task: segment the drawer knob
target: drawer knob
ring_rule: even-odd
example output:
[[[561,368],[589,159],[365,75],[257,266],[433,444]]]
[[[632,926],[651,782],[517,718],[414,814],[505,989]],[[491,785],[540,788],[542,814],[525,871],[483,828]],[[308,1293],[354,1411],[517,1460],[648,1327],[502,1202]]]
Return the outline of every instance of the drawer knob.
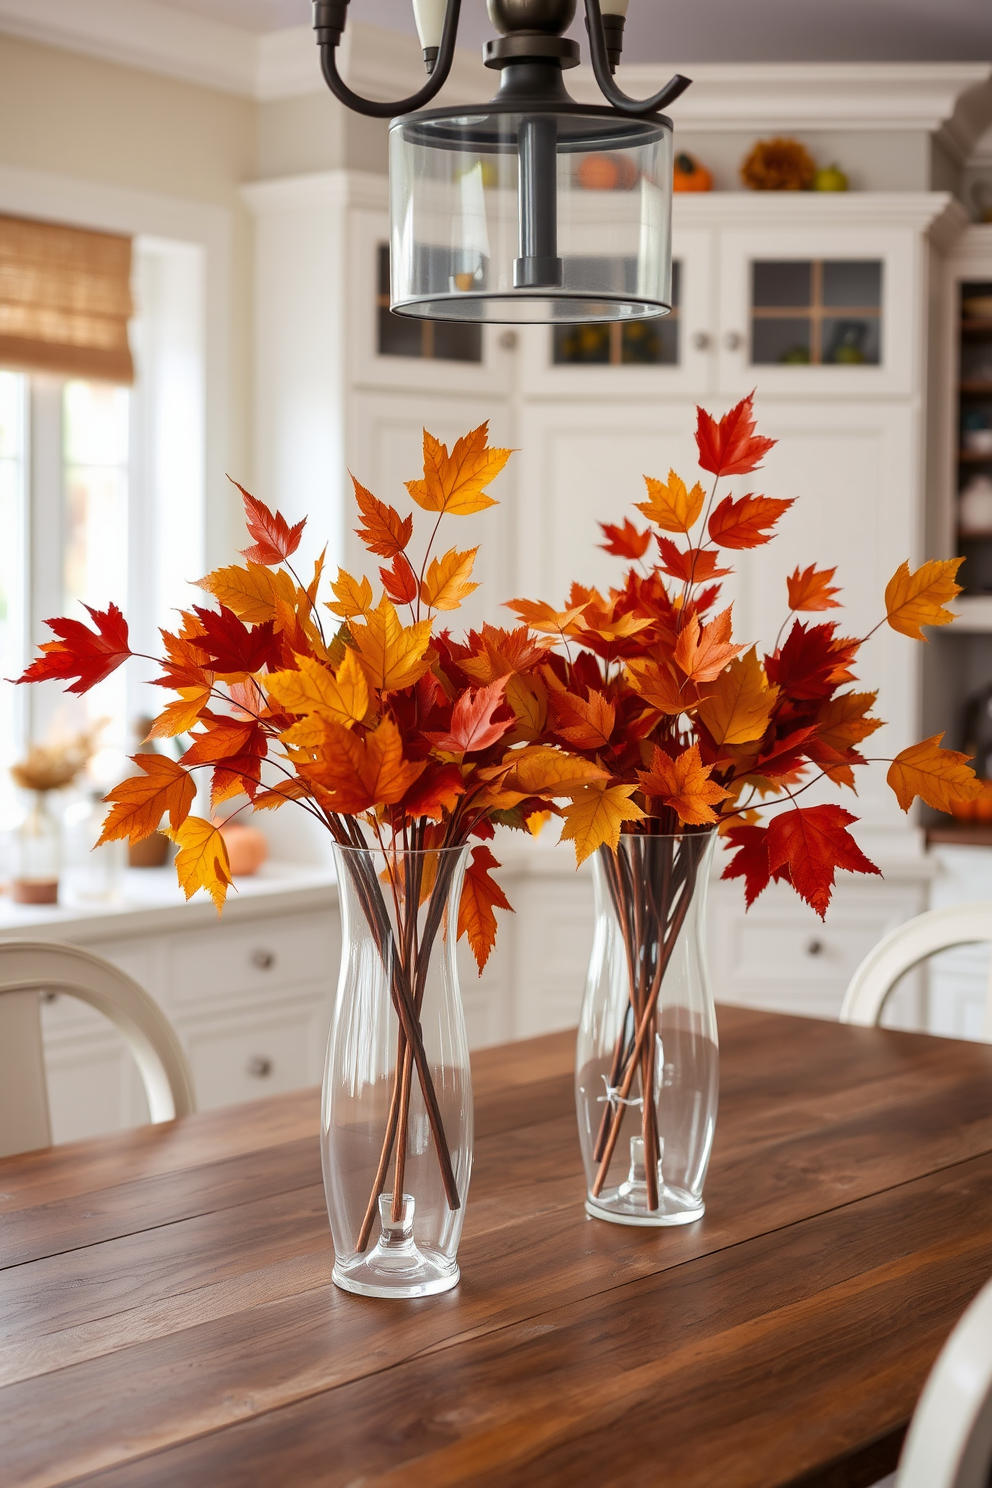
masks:
[[[698,351],[705,351],[709,349],[711,344],[711,338],[708,332],[700,330],[695,332],[691,338],[691,342],[694,349]]]
[[[246,1072],[250,1077],[264,1079],[272,1073],[273,1067],[273,1062],[271,1058],[261,1055],[256,1055],[249,1058],[246,1068]]]
[[[826,949],[824,944],[821,940],[814,938],[807,943],[806,950],[806,954],[812,957],[817,957],[822,955]]]
[[[263,970],[269,970],[274,966],[276,957],[274,952],[266,948],[256,948],[250,954],[250,960],[252,965],[257,968]]]
[[[725,332],[723,339],[724,347],[729,351],[733,352],[739,350],[743,345],[744,339],[740,332],[733,330]]]

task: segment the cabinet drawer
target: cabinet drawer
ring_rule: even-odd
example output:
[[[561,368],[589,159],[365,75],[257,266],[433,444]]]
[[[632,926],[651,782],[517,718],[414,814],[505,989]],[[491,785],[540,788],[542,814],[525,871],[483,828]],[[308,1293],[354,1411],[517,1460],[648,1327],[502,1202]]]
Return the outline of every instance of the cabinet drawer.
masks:
[[[262,995],[304,982],[325,984],[330,995],[337,977],[339,936],[337,916],[322,914],[260,919],[252,924],[239,924],[199,930],[174,937],[169,948],[169,1001],[177,1010],[245,994]]]
[[[180,1031],[192,1068],[199,1109],[207,1109],[311,1085],[320,1082],[330,1016],[329,1002],[311,1002],[252,1017],[241,1015],[203,1025],[180,1025]]]
[[[852,921],[830,916],[826,924],[797,922],[787,918],[746,918],[742,915],[733,928],[733,964],[735,977],[777,983],[800,979],[809,982],[841,980],[845,985],[863,958],[883,936],[889,926],[884,919]]]

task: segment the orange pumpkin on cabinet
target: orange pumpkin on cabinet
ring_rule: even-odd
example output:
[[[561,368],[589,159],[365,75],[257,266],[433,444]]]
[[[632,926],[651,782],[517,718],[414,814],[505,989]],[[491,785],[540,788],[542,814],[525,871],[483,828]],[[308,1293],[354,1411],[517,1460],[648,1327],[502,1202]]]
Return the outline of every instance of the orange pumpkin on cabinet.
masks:
[[[244,877],[254,875],[266,860],[268,855],[268,841],[264,834],[258,829],[233,821],[222,826],[221,831],[227,850],[232,877]]]
[[[713,177],[710,171],[687,152],[681,152],[675,156],[673,174],[673,191],[678,192],[706,192],[713,189]]]

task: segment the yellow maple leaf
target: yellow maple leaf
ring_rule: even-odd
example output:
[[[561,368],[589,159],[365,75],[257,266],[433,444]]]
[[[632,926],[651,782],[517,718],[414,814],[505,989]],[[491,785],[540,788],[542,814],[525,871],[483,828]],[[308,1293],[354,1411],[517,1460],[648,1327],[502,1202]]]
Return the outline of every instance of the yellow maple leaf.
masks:
[[[305,720],[316,716],[349,728],[365,719],[370,703],[367,679],[360,661],[354,650],[348,649],[336,673],[307,655],[296,655],[298,668],[272,673],[262,679],[270,697],[283,708]],[[299,738],[292,729],[283,735],[284,742],[310,745],[310,731],[303,729]],[[313,741],[317,743],[322,736],[319,727]]]
[[[760,739],[767,729],[771,714],[778,697],[779,689],[769,685],[757,656],[756,648],[752,647],[745,655],[735,659],[714,679],[711,691],[700,705],[698,714],[717,746],[742,744]]]
[[[628,798],[639,788],[635,785],[609,785],[604,782],[598,782],[584,787],[571,803],[562,809],[565,820],[561,835],[562,840],[572,840],[575,845],[577,866],[601,846],[606,845],[616,852],[623,822],[645,820],[645,813]]]
[[[177,878],[187,900],[199,889],[205,889],[220,912],[232,881],[227,848],[218,825],[191,815],[177,830],[167,829],[167,833],[179,848],[175,861]]]
[[[366,625],[352,621],[349,627],[360,656],[369,684],[380,691],[397,691],[412,685],[426,673],[429,664],[424,658],[431,638],[431,622],[427,619],[406,627],[402,626],[393,603],[385,595],[377,608],[368,614]]]
[[[247,624],[260,624],[274,617],[277,597],[292,604],[295,592],[295,586],[290,576],[282,570],[273,570],[249,561],[245,566],[235,565],[219,568],[196,582],[198,586],[211,594]]]
[[[327,608],[346,620],[365,615],[373,608],[373,591],[369,579],[364,576],[359,580],[339,567],[337,579],[331,583],[336,602],[327,602]]]
[[[126,778],[111,790],[105,800],[114,803],[104,822],[101,835],[96,845],[126,838],[133,844],[140,842],[157,830],[164,814],[168,812],[172,826],[177,829],[187,818],[195,797],[195,785],[189,773],[176,761],[168,756],[152,753],[133,756],[133,762],[139,766],[139,773]]]
[[[921,626],[938,626],[950,623],[956,617],[943,606],[961,592],[961,588],[954,580],[963,558],[947,560],[931,560],[911,574],[907,561],[901,565],[887,585],[885,592],[886,620],[893,630],[914,639],[925,640]]]
[[[421,599],[429,608],[446,611],[459,608],[464,599],[480,585],[468,582],[479,547],[464,551],[453,549],[431,562],[421,588]]]
[[[551,605],[545,602],[517,599],[507,602],[506,607],[513,611],[521,621],[535,631],[552,635],[579,635],[582,629],[579,620],[588,606],[588,601],[559,612],[555,611]]]
[[[657,526],[667,531],[688,533],[699,517],[705,498],[704,488],[698,482],[689,490],[674,470],[670,470],[667,484],[651,477],[644,476],[649,495],[649,501],[636,504],[637,508]]]
[[[916,796],[937,810],[949,812],[954,802],[973,800],[982,792],[982,783],[968,764],[968,755],[940,747],[942,733],[930,737],[901,751],[889,767],[886,780],[893,790],[902,809],[907,812]]]
[[[413,500],[426,510],[455,515],[471,515],[497,503],[483,491],[484,486],[498,475],[513,451],[488,447],[488,421],[457,441],[450,454],[446,446],[424,429],[424,480],[407,483],[406,487]]]

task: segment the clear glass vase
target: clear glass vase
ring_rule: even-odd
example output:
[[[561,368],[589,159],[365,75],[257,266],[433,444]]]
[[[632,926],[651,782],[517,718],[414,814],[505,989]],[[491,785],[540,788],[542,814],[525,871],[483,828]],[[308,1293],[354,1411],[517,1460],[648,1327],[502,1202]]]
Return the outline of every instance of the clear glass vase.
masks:
[[[334,846],[344,938],[335,1012],[328,1047],[322,1102],[322,1158],[325,1192],[336,1257],[332,1279],[345,1290],[380,1297],[415,1297],[446,1291],[460,1279],[456,1258],[472,1164],[473,1120],[469,1056],[455,957],[458,916],[467,849],[415,851]]]
[[[47,791],[31,791],[31,801],[26,815],[18,830],[17,841],[17,871],[12,883],[12,897],[15,902],[25,904],[55,904],[58,900],[62,852],[62,837],[61,824],[50,808]]]
[[[627,1225],[661,1226],[692,1222],[704,1213],[703,1188],[714,1134],[718,1096],[718,1044],[715,1011],[707,976],[703,933],[707,884],[715,832],[687,831],[678,835],[623,834],[617,854],[602,848],[594,861],[596,923],[576,1056],[577,1113],[587,1181],[586,1211],[592,1216]]]

